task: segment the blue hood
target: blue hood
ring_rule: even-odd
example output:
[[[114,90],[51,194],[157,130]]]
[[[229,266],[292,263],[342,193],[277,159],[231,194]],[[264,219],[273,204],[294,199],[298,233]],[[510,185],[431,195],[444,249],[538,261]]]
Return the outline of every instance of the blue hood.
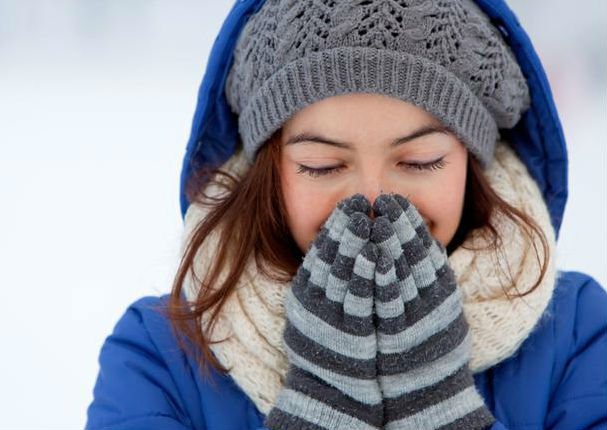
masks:
[[[557,238],[561,224],[568,193],[567,184],[567,172],[568,164],[565,140],[548,81],[542,66],[529,38],[514,14],[503,0],[474,0],[501,32],[505,40],[510,46],[527,80],[531,98],[531,106],[514,128],[500,131],[502,137],[511,143],[516,152],[538,184],[548,207]],[[194,114],[190,136],[183,161],[180,186],[180,199],[182,218],[190,205],[185,193],[185,186],[194,169],[203,165],[220,166],[234,153],[238,142],[237,116],[231,111],[224,93],[225,83],[233,60],[233,51],[240,32],[250,16],[258,11],[265,0],[236,0],[221,28],[212,48],[202,82],[199,89],[196,109]]]

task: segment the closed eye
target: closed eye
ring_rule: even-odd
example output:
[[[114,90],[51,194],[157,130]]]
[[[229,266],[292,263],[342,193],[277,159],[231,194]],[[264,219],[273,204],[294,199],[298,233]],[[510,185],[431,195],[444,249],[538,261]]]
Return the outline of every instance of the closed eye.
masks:
[[[419,170],[434,170],[441,169],[448,163],[444,159],[444,157],[440,157],[439,159],[432,161],[424,163],[414,163],[416,162],[407,163],[403,162],[402,164],[406,165],[407,167]]]
[[[314,168],[300,164],[297,171],[298,174],[306,174],[312,177],[317,177],[335,174],[344,169],[347,166],[341,165]],[[405,169],[421,171],[427,170],[426,171],[442,169],[447,163],[443,157],[436,160],[424,163],[416,162],[401,162],[399,164],[404,166]]]

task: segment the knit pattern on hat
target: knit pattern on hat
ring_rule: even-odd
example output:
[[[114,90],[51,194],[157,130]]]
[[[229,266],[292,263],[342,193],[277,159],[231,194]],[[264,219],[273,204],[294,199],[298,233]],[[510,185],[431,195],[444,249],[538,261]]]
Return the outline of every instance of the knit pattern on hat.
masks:
[[[485,14],[470,0],[369,0],[347,1],[319,0],[267,0],[258,12],[251,17],[241,32],[234,51],[234,62],[226,81],[226,97],[233,111],[238,115],[239,129],[247,159],[252,162],[259,147],[299,109],[325,98],[351,92],[381,93],[412,103],[428,111],[447,126],[461,139],[486,168],[499,135],[498,128],[509,128],[515,125],[529,105],[529,94],[525,79],[510,49]]]
[[[540,190],[524,165],[507,144],[500,141],[496,148],[494,161],[485,173],[492,187],[500,197],[536,220],[547,238],[550,257],[545,275],[538,287],[525,297],[508,299],[504,293],[526,292],[538,278],[540,270],[532,244],[517,226],[505,217],[496,218],[495,225],[501,236],[508,239],[499,244],[497,261],[494,251],[477,251],[466,249],[484,246],[480,235],[472,233],[449,257],[449,264],[455,273],[458,287],[463,293],[463,312],[473,334],[469,367],[473,373],[481,372],[513,355],[538,323],[552,296],[556,277],[555,260],[556,245],[554,232],[547,209]],[[231,369],[229,373],[236,383],[252,400],[262,413],[267,414],[275,402],[288,370],[288,362],[282,339],[285,322],[284,297],[290,283],[280,283],[266,277],[257,270],[254,258],[250,258],[234,294],[228,298],[212,333],[212,340],[225,340],[210,346],[222,366]],[[218,244],[218,234],[214,231],[205,241],[195,257],[194,269],[199,279],[210,269]],[[208,214],[208,207],[193,202],[187,210],[182,241],[182,251],[197,224]],[[221,168],[241,177],[249,169],[243,152],[237,152]],[[196,299],[199,288],[188,275],[184,285],[186,297],[190,302]],[[211,196],[220,196],[225,190],[212,184],[204,193]],[[540,261],[543,261],[542,247],[536,238]],[[508,272],[513,276],[514,285],[510,285]],[[225,272],[220,275],[221,280],[225,279]]]

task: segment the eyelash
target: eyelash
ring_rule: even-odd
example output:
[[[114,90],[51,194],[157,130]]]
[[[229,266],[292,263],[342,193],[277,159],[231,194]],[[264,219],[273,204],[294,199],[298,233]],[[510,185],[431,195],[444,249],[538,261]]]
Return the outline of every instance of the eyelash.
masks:
[[[332,174],[341,171],[345,166],[341,165],[318,168],[313,168],[300,164],[297,173],[302,174],[308,174],[309,176],[316,177]],[[438,159],[427,163],[403,163],[407,169],[412,169],[421,171],[426,170],[438,170],[443,168],[448,163],[444,160],[444,156]]]

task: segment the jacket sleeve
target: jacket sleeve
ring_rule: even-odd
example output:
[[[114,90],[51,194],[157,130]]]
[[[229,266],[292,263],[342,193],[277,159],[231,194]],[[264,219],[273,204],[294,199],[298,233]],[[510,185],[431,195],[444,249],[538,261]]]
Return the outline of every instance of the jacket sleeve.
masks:
[[[575,273],[575,281],[566,286],[573,293],[567,293],[561,305],[555,308],[555,317],[558,323],[554,328],[556,337],[566,341],[564,363],[553,366],[556,382],[551,389],[549,407],[545,418],[544,429],[537,430],[607,430],[607,292],[593,279],[583,273]],[[502,422],[496,421],[489,430],[509,430]],[[579,287],[575,284],[582,283]]]
[[[167,429],[182,430],[194,428],[184,409],[174,374],[166,365],[166,360],[158,349],[156,340],[151,337],[148,318],[141,313],[140,305],[153,302],[148,298],[144,298],[130,306],[115,326],[112,334],[106,338],[99,355],[100,368],[93,391],[93,400],[87,411],[86,429],[149,429]]]
[[[549,429],[607,429],[607,293],[593,278],[582,274],[585,280],[577,291],[575,312],[564,334],[569,340],[567,359],[561,376],[552,393],[546,423]],[[556,309],[556,318],[560,318]]]

